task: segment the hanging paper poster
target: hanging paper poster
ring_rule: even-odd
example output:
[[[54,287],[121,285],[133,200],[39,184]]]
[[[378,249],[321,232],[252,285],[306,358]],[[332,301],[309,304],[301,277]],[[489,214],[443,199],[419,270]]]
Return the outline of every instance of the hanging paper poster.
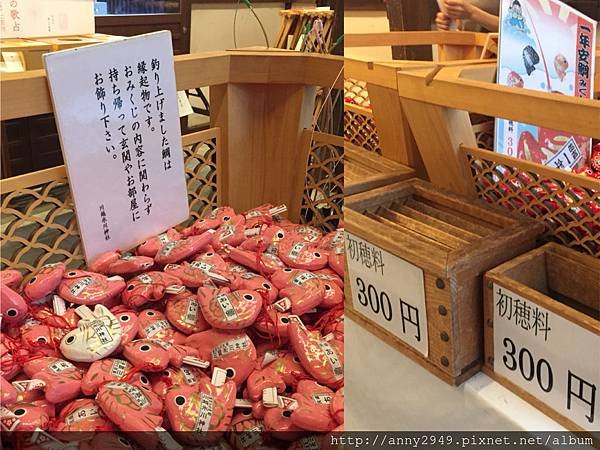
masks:
[[[594,61],[596,30],[597,22],[585,16],[574,9],[557,0],[503,0],[501,8],[499,50],[497,77],[498,84],[570,96],[593,98]],[[566,170],[580,169],[589,161],[591,142],[589,137],[573,135],[567,132],[552,130],[504,119],[496,119],[496,137],[495,148],[497,152]]]

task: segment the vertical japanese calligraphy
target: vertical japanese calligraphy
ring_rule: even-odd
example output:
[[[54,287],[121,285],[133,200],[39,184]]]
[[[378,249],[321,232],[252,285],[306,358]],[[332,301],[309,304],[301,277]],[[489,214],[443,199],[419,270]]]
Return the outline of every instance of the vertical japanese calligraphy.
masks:
[[[584,429],[589,430],[597,430],[600,423],[598,416],[600,377],[598,366],[600,359],[600,337],[531,300],[515,293],[494,282],[493,286],[494,330],[494,371],[526,391]]]
[[[559,0],[529,0],[525,3],[512,0],[502,0],[499,41],[499,56],[497,68],[497,79],[499,84],[518,89],[524,88],[553,94],[589,98],[593,98],[594,50],[597,23]],[[591,140],[587,137],[517,122],[504,118],[496,120],[495,151],[564,170],[579,170],[588,164],[591,151]]]
[[[428,353],[427,318],[426,314],[423,270],[359,237],[346,233],[345,245],[348,264],[348,275],[351,283],[353,308],[359,313],[384,328],[427,357]]]
[[[170,32],[160,32],[89,47],[84,47],[46,55],[45,60],[64,157],[68,171],[87,261],[105,251],[130,248],[149,237],[179,223],[188,217],[187,191],[183,166],[183,156]]]

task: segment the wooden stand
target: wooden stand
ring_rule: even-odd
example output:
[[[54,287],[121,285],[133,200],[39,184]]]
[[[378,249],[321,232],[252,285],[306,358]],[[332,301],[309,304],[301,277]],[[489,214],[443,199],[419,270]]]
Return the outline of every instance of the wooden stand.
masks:
[[[331,229],[341,217],[341,206],[343,167],[342,152],[334,152],[325,160],[319,160],[316,153],[319,149],[341,147],[342,138],[310,131],[313,104],[317,85],[326,89],[342,87],[341,71],[343,60],[336,56],[275,51],[234,51],[175,56],[175,71],[178,90],[211,86],[211,129],[182,137],[185,145],[193,147],[186,149],[186,172],[190,199],[191,217],[199,217],[218,205],[229,205],[240,211],[267,202],[287,205],[289,218],[299,222],[301,208],[312,210],[311,223]],[[34,270],[53,258],[71,263],[82,260],[79,235],[63,166],[3,180],[0,186],[3,196],[2,208],[7,217],[14,212],[9,226],[3,228],[1,236],[2,264],[12,268]],[[0,102],[1,121],[53,112],[45,71],[3,74],[0,84],[2,95]],[[306,191],[320,187],[327,170],[317,176],[315,168],[324,167],[333,162],[341,168],[339,177],[327,182],[336,186],[331,191],[321,188],[318,207],[306,202]],[[37,209],[43,204],[56,212],[40,217]],[[311,182],[306,182],[309,156],[314,174]]]
[[[434,71],[441,67],[460,65],[468,63],[476,64],[488,62],[479,58],[489,36],[482,33],[456,32],[392,32],[388,33],[345,35],[345,47],[410,46],[437,45],[439,49],[438,54],[438,61],[399,61],[377,62],[353,58],[345,58],[345,77],[366,82],[373,119],[376,125],[381,154],[387,158],[413,168],[419,178],[428,179],[428,173],[408,123],[405,112],[398,96],[397,71],[409,71],[426,68]],[[347,118],[361,124],[370,119],[369,114],[360,115],[348,108]],[[354,130],[349,127],[346,134],[349,136]],[[350,141],[356,143],[360,139],[351,137]],[[429,125],[427,130],[431,131],[436,128]],[[430,122],[440,118],[433,117],[428,119]]]
[[[398,163],[390,160],[373,152],[366,152],[362,149],[348,143],[344,144],[345,151],[344,156],[345,160],[344,185],[344,194],[347,196],[367,191],[390,184],[409,179],[415,176],[414,170]]]
[[[448,383],[458,385],[480,370],[483,358],[482,280],[485,271],[534,247],[537,237],[543,229],[542,225],[520,216],[506,214],[479,201],[469,201],[451,194],[420,180],[410,180],[348,197],[345,208],[345,227],[347,231],[423,270],[429,351],[427,358],[407,345],[396,336],[368,319],[354,308],[349,288],[346,292],[346,311],[349,317]],[[397,294],[390,292],[390,298],[396,298]]]
[[[571,323],[573,328],[580,328],[590,331],[598,337],[596,347],[600,346],[600,260],[577,252],[556,244],[551,243],[520,256],[486,273],[485,277],[484,310],[485,364],[482,371],[570,430],[585,430],[573,421],[573,416],[567,417],[560,413],[543,401],[547,397],[537,398],[535,386],[538,381],[532,380],[531,390],[525,390],[494,371],[494,364],[503,362],[494,361],[494,308],[498,308],[494,299],[494,290],[508,290],[532,311],[537,306],[557,314]],[[597,368],[599,362],[585,353],[585,349],[572,349],[587,367]],[[557,353],[545,341],[540,332],[540,338],[535,340],[538,350],[545,355]],[[547,388],[549,381],[549,374],[544,372],[539,375],[542,385]],[[558,373],[553,376],[555,386],[552,390],[560,389],[556,384],[563,375]],[[529,371],[538,371],[537,367],[522,368],[527,377]],[[550,371],[552,361],[546,361],[547,366],[544,370]],[[556,393],[566,398],[566,392]],[[553,365],[561,365],[555,360]],[[546,325],[553,328],[550,322]]]
[[[484,63],[419,69],[397,72],[398,94],[403,110],[416,141],[430,181],[437,186],[471,198],[479,197],[508,209],[520,211],[546,225],[545,237],[600,257],[600,231],[591,224],[597,223],[596,209],[600,208],[600,180],[563,171],[488,151],[478,150],[468,112],[494,117],[501,117],[552,129],[565,130],[580,135],[600,138],[600,101],[558,95],[497,85],[493,82],[496,71],[496,63]],[[547,190],[549,195],[540,198],[539,193]]]

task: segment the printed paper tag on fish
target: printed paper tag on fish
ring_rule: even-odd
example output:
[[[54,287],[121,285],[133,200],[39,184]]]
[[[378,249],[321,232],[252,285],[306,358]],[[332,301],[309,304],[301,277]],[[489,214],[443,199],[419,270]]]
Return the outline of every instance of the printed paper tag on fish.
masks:
[[[322,340],[317,343],[326,356],[333,371],[334,377],[337,381],[343,378],[343,367],[341,362],[337,353],[334,349],[328,342]]]
[[[228,321],[236,319],[237,315],[234,307],[232,303],[227,294],[220,294],[215,298],[220,307],[224,315],[224,318]]]
[[[97,407],[91,407],[87,408],[81,408],[68,415],[65,419],[65,423],[68,425],[87,419],[99,416],[99,412]]]
[[[212,349],[211,353],[213,359],[218,359],[236,351],[245,350],[249,348],[249,338],[245,336],[243,337],[227,341],[219,345]]]
[[[163,319],[164,320],[159,320],[150,324],[144,329],[144,333],[145,333],[147,338],[151,338],[161,331],[167,330],[172,328],[168,321]]]
[[[211,270],[214,266],[213,265],[203,261],[199,260],[198,261],[194,261],[190,263],[190,266],[196,269],[199,269],[205,272],[207,272]]]
[[[191,385],[193,385],[197,383],[197,378],[192,371],[188,368],[184,366],[183,365],[180,369],[184,377],[186,384]]]
[[[313,393],[312,398],[317,404],[329,404],[333,401],[331,395],[327,394],[314,394]]]
[[[107,388],[122,390],[128,394],[132,400],[138,407],[143,408],[149,405],[150,403],[148,399],[142,391],[137,387],[127,383],[121,382],[112,382],[107,384]]]
[[[195,325],[197,320],[198,316],[199,305],[197,300],[191,297],[188,301],[186,311],[183,317],[183,321],[187,324],[191,325]]]
[[[209,430],[210,424],[211,419],[213,415],[214,405],[214,401],[213,397],[204,393],[201,393],[200,407],[196,421],[194,427],[194,431],[199,432],[204,432]]]
[[[48,365],[48,368],[55,373],[59,373],[69,369],[75,368],[75,366],[69,362],[67,361],[62,360],[58,360]]]
[[[110,374],[120,379],[124,377],[129,364],[128,362],[123,360],[115,359],[111,365]]]
[[[570,137],[563,147],[547,162],[547,165],[553,167],[560,169],[573,169],[581,159],[583,155],[574,138]]]
[[[78,281],[71,287],[70,292],[73,296],[77,296],[81,294],[85,289],[86,288],[93,284],[93,278],[89,277],[85,277]]]
[[[306,281],[313,279],[318,278],[318,276],[310,272],[302,272],[301,274],[292,279],[292,283],[298,286],[302,286]]]

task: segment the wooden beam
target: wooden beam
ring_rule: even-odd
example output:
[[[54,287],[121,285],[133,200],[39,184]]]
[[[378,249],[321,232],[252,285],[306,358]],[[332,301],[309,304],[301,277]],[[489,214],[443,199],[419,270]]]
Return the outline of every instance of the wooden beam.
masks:
[[[287,83],[341,88],[343,84],[343,77],[341,73],[343,66],[343,60],[340,56],[273,51],[220,51],[174,56],[175,72],[178,90],[229,83]],[[3,74],[0,83],[0,120],[5,120],[48,113],[53,111],[46,76],[44,69],[24,72]]]
[[[429,81],[430,69],[398,72],[398,91],[401,98],[414,100],[419,102],[478,113],[494,117],[499,117],[596,138],[600,138],[600,101],[547,93],[498,85],[487,82],[456,77],[457,69],[443,68]]]
[[[429,31],[397,31],[399,32],[369,33],[345,34],[345,47],[363,47],[390,46],[399,45],[403,46],[426,45],[443,45],[476,46],[484,46],[487,33],[463,32]]]

